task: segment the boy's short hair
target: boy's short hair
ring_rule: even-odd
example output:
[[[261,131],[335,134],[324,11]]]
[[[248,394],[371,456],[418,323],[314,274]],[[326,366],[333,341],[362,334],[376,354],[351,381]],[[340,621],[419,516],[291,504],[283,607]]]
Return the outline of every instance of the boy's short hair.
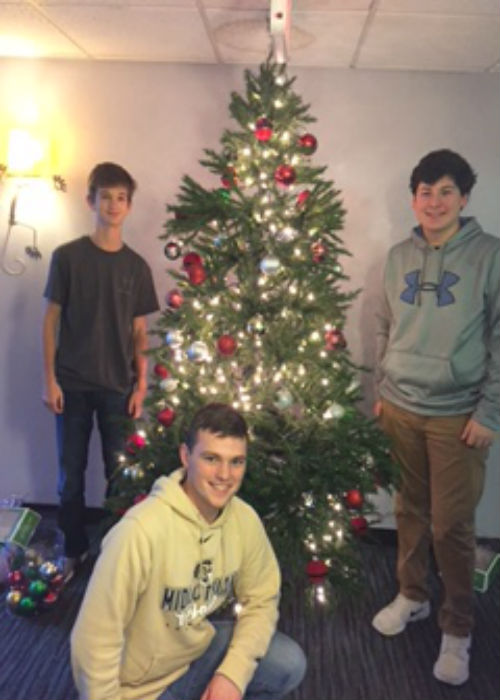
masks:
[[[223,437],[235,437],[244,439],[248,439],[248,429],[244,417],[230,406],[222,403],[212,403],[206,405],[197,411],[193,417],[187,429],[184,441],[190,451],[191,451],[197,440],[197,435],[199,430],[205,430],[218,436]]]
[[[468,195],[472,189],[477,179],[476,175],[469,164],[462,156],[448,149],[441,149],[429,153],[423,157],[413,171],[410,178],[410,189],[414,196],[420,183],[433,184],[443,177],[448,176],[453,179],[460,191],[461,195]]]
[[[127,171],[121,166],[111,162],[104,162],[96,165],[92,170],[88,178],[88,199],[94,204],[98,189],[104,187],[110,187],[123,186],[127,191],[129,204],[137,186],[135,181]]]

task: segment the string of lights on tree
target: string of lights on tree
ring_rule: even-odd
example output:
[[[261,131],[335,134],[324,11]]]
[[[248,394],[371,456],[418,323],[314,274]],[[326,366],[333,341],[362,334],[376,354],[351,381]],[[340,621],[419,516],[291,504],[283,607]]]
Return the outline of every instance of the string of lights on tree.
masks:
[[[314,121],[283,66],[267,62],[255,73],[245,71],[246,96],[232,92],[229,109],[239,128],[222,132],[220,151],[207,149],[202,164],[207,170],[206,185],[184,176],[176,204],[169,205],[163,238],[170,290],[165,294],[165,307],[151,334],[158,340],[151,352],[152,373],[145,423],[132,429],[114,481],[114,492],[107,505],[118,516],[146,495],[154,479],[179,467],[177,449],[187,423],[196,409],[209,402],[227,402],[243,413],[251,428],[248,470],[241,493],[263,519],[286,575],[292,581],[304,576],[316,604],[328,603],[359,583],[358,539],[367,529],[373,506],[367,495],[393,483],[395,474],[384,438],[374,423],[359,411],[361,369],[352,362],[344,330],[346,314],[357,292],[343,290],[347,280],[340,258],[349,254],[340,237],[345,212],[334,183],[324,178],[325,169],[311,163],[319,142],[308,126]]]

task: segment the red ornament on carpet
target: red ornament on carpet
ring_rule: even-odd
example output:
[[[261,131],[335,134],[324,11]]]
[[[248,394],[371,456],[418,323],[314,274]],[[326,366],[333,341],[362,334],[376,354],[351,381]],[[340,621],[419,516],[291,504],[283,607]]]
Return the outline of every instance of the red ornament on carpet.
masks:
[[[170,308],[174,309],[178,309],[183,303],[183,297],[181,293],[178,289],[174,289],[169,292],[167,296],[167,303]]]
[[[355,533],[359,535],[362,535],[366,533],[368,528],[368,523],[366,519],[362,516],[351,518],[350,523],[352,528]]]
[[[14,570],[8,572],[7,582],[10,588],[20,590],[26,587],[26,582],[23,573],[19,570]]]
[[[206,272],[204,268],[201,264],[192,264],[188,270],[188,276],[190,283],[196,286],[201,285],[205,281],[207,276]]]
[[[329,570],[329,567],[321,560],[312,560],[306,564],[306,573],[308,577],[310,582],[314,584],[321,584],[323,581]]]
[[[138,433],[135,433],[127,438],[126,443],[126,450],[131,454],[135,454],[139,450],[146,446],[146,440],[144,436]]]
[[[358,489],[352,489],[347,491],[345,495],[345,501],[346,505],[350,508],[360,508],[364,502],[363,496]]]
[[[303,207],[306,202],[310,196],[311,194],[310,190],[306,190],[308,189],[302,191],[297,195],[296,200],[296,205],[299,207]]]
[[[44,596],[41,601],[41,607],[46,610],[51,609],[57,603],[58,597],[58,593],[50,589]]]
[[[202,258],[198,253],[194,252],[188,252],[183,258],[183,268],[188,271],[192,265],[202,265]]]
[[[220,353],[225,356],[229,356],[233,355],[235,351],[237,346],[237,342],[230,334],[225,334],[220,336],[217,342],[217,347]]]
[[[154,365],[153,371],[155,375],[162,379],[169,378],[170,374],[169,370],[163,364],[159,363],[158,363]]]
[[[345,348],[347,346],[347,342],[341,330],[335,327],[325,332],[324,336],[325,342],[325,346],[327,350],[337,350]]]
[[[315,136],[311,133],[307,133],[298,138],[298,143],[299,147],[305,154],[309,155],[313,154],[316,150],[317,146],[317,140]]]
[[[158,422],[162,424],[165,427],[170,427],[173,423],[175,419],[176,415],[174,409],[167,407],[161,411],[157,414],[157,418]]]
[[[283,164],[277,167],[274,173],[274,178],[277,183],[283,185],[288,186],[292,184],[296,179],[296,174],[295,170],[292,166]]]
[[[272,125],[270,121],[266,118],[261,118],[256,121],[256,127],[254,131],[254,134],[257,140],[261,142],[266,142],[270,140],[273,134]]]

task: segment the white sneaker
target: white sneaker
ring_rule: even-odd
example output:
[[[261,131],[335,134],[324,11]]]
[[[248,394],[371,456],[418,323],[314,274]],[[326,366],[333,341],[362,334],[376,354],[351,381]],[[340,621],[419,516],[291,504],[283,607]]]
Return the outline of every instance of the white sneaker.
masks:
[[[423,602],[411,600],[399,593],[391,603],[378,612],[372,620],[372,624],[375,629],[382,634],[388,636],[396,635],[404,630],[408,622],[420,620],[428,617],[430,613],[430,604],[428,600]]]
[[[458,637],[447,634],[443,634],[439,656],[434,666],[433,673],[436,678],[441,681],[453,685],[460,685],[466,682],[469,677],[469,661],[471,640],[471,636],[463,637]]]

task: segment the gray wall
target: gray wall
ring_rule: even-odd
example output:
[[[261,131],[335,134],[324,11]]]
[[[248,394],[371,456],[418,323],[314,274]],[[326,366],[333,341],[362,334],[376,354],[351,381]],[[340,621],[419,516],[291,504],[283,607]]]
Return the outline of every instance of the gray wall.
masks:
[[[151,263],[161,301],[170,285],[159,236],[165,217],[165,203],[173,203],[182,175],[188,173],[210,186],[218,186],[217,179],[198,165],[204,147],[217,147],[223,128],[231,126],[227,108],[230,91],[244,87],[241,67],[15,60],[1,60],[0,65],[0,134],[38,109],[39,121],[58,141],[59,169],[68,182],[68,193],[45,198],[47,209],[24,202],[24,218],[38,227],[43,258],[39,262],[28,260],[25,273],[17,277],[0,273],[0,312],[1,316],[0,361],[3,389],[0,399],[0,440],[2,447],[0,498],[16,493],[31,502],[56,503],[56,462],[52,419],[40,401],[42,383],[40,343],[42,295],[51,252],[58,244],[91,231],[92,219],[84,201],[86,175],[97,161],[114,160],[128,167],[140,183],[124,238]],[[347,213],[344,240],[353,257],[343,262],[353,288],[364,288],[350,312],[347,336],[355,359],[371,366],[374,352],[372,302],[387,248],[406,234],[413,221],[407,184],[410,170],[424,152],[446,146],[465,154],[480,175],[467,212],[478,216],[484,228],[498,236],[500,220],[499,129],[499,105],[498,75],[351,71],[323,69],[296,69],[296,86],[319,121],[310,128],[320,140],[314,163],[328,166],[327,174],[341,190]],[[500,536],[498,443],[489,463],[487,487],[478,512],[478,530],[481,535]],[[88,478],[88,503],[100,504],[103,491],[98,442],[93,439]],[[0,187],[0,235],[4,241],[12,184],[8,181]],[[29,234],[19,229],[13,238],[9,261],[29,243]],[[377,499],[386,526],[392,524],[390,500],[382,494]],[[371,403],[371,379],[365,380],[367,411]]]

